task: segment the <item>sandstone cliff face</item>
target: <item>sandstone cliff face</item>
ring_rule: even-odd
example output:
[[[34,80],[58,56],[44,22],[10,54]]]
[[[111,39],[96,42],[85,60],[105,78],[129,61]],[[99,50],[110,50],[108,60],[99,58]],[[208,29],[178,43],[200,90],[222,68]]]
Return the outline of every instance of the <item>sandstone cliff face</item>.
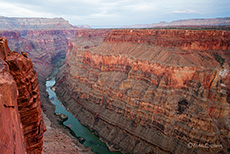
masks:
[[[28,58],[26,53],[24,51],[21,56],[19,53],[13,52],[10,51],[6,42],[6,38],[2,38],[3,44],[3,50],[0,52],[2,53],[0,58],[5,60],[6,64],[9,69],[9,73],[14,77],[8,78],[12,80],[11,82],[16,84],[12,90],[13,95],[12,95],[14,99],[10,99],[10,94],[8,99],[3,99],[5,103],[13,101],[17,102],[17,104],[5,104],[6,107],[15,109],[20,115],[20,119],[19,123],[11,124],[16,125],[22,126],[24,137],[25,146],[27,153],[42,153],[43,147],[43,134],[46,128],[42,119],[41,112],[41,105],[39,93],[37,75],[34,69],[33,70],[33,65],[32,61]],[[5,97],[9,96],[4,91],[0,91],[3,92],[3,96]],[[18,144],[24,141],[17,139],[17,140]],[[15,150],[16,153],[22,153],[24,152]],[[15,141],[15,135],[11,134],[13,137]],[[18,131],[20,132],[21,127]],[[18,94],[17,92],[18,89]],[[11,129],[12,125],[10,128]]]
[[[207,153],[229,152],[230,134],[230,130],[229,126],[230,120],[230,100],[229,71],[229,66],[230,32],[226,31],[161,30],[106,30],[102,36],[102,30],[85,31],[78,32],[75,39],[69,43],[69,47],[64,65],[61,69],[57,81],[56,92],[66,106],[82,123],[98,133],[101,138],[111,145],[111,147],[120,149],[125,153]],[[223,67],[216,59],[213,54],[221,55],[225,60]]]
[[[123,42],[144,43],[148,43],[152,45],[169,48],[169,47],[173,48],[174,47],[179,48],[183,50],[196,50],[200,51],[213,50],[230,50],[229,35],[229,31],[221,31],[211,30],[207,31],[203,30],[162,30],[123,30],[115,31],[115,30],[111,32],[111,34],[106,38],[105,42]],[[124,37],[124,34],[128,35],[126,36],[128,37]]]
[[[20,116],[18,111],[17,98],[17,87],[15,82],[13,78],[10,74],[9,67],[4,61],[5,57],[5,41],[4,43],[2,39],[0,39],[0,132],[1,130],[0,137],[0,153],[5,154],[16,153],[20,154],[24,154],[25,152],[24,140],[23,135],[23,129],[22,131]]]

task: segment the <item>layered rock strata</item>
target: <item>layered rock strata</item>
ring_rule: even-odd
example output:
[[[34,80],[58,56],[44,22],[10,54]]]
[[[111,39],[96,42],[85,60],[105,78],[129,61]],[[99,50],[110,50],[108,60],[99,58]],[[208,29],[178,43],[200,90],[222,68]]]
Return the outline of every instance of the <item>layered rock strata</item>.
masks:
[[[34,69],[33,70],[33,65],[32,61],[28,58],[26,53],[22,51],[22,56],[18,53],[10,51],[6,42],[5,38],[1,39],[3,43],[2,46],[3,50],[0,55],[2,59],[4,59],[7,64],[9,68],[9,72],[13,78],[12,82],[17,82],[14,91],[18,90],[18,94],[14,92],[14,98],[17,103],[17,106],[13,105],[8,105],[8,107],[15,108],[20,115],[20,125],[22,125],[22,130],[23,130],[25,146],[27,153],[42,153],[43,149],[43,134],[46,129],[41,114],[41,105],[38,84],[37,75]],[[5,101],[12,101],[10,99]],[[15,135],[11,134],[13,135],[15,139]],[[17,130],[20,132],[20,129]],[[17,153],[19,152],[15,151]]]
[[[74,37],[76,31],[74,30],[25,30],[23,31],[0,31],[0,36],[5,36],[7,39],[10,47],[12,51],[25,51],[28,55],[28,57],[33,61],[34,67],[33,65],[34,68],[38,73],[39,88],[41,97],[43,104],[48,103],[45,82],[49,74],[51,74],[54,68],[54,64],[61,60],[59,59],[64,59],[68,45],[68,40],[73,37]]]
[[[3,39],[0,38],[0,132],[1,130],[0,137],[0,153],[5,154],[16,153],[20,154],[24,154],[25,152],[24,140],[23,135],[23,130],[21,126],[21,122],[20,117],[18,110],[17,99],[17,88],[16,83],[11,75],[9,70],[9,66],[4,62],[6,52],[4,46],[5,48],[5,42],[4,44]]]
[[[38,72],[38,78],[39,84],[40,98],[42,102],[42,107],[45,113],[51,118],[52,118],[53,126],[52,130],[48,130],[45,134],[44,139],[45,149],[44,153],[57,153],[61,151],[64,151],[72,153],[77,150],[72,151],[65,147],[71,147],[72,144],[75,144],[75,142],[71,144],[69,140],[60,144],[61,146],[57,148],[55,145],[61,143],[63,138],[67,138],[61,133],[56,133],[60,131],[54,128],[62,129],[54,122],[56,117],[52,117],[54,110],[56,110],[50,107],[45,85],[45,80],[48,76],[48,75],[52,73],[55,65],[60,61],[65,58],[65,54],[68,46],[68,40],[74,36],[76,31],[75,29],[64,29],[59,30],[51,29],[39,30],[23,29],[19,31],[0,31],[0,36],[5,36],[8,40],[9,45],[12,50],[20,52],[21,51],[25,51],[28,57],[33,61],[33,65],[34,69]],[[50,139],[57,134],[60,136],[54,138],[54,139]],[[55,141],[55,138],[60,138],[59,140]],[[51,131],[55,130],[56,134]],[[76,147],[71,148],[76,150]],[[79,149],[84,149],[83,147]],[[78,150],[81,151],[83,150]]]
[[[229,74],[230,31],[172,30],[91,30],[89,31],[78,31],[75,39],[70,42],[64,66],[60,70],[56,86],[56,92],[65,105],[81,122],[92,130],[98,133],[99,136],[113,148],[118,149],[125,153],[219,153],[228,153],[230,149],[229,145],[230,141],[230,97]]]
[[[57,57],[62,58],[64,59],[67,48],[68,43],[68,39],[74,37],[74,35],[76,31],[74,30],[25,30],[20,32],[12,31],[2,31],[0,32],[0,36],[3,36],[7,38],[9,43],[10,48],[14,51],[25,51],[31,59],[33,61],[35,70],[40,73],[39,74],[39,80],[41,80],[44,82],[45,78],[51,73],[53,68],[53,64],[57,59]]]

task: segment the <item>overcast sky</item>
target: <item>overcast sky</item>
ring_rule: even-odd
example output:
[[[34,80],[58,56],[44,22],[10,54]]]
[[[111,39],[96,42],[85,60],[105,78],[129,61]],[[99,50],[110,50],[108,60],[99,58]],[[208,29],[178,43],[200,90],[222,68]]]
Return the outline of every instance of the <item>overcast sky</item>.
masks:
[[[0,0],[0,16],[13,17],[47,17],[51,18],[56,17],[62,17],[67,20],[74,25],[89,25],[93,27],[102,26],[102,27],[111,26],[117,26],[139,24],[147,24],[156,23],[162,21],[171,21],[180,19],[201,18],[208,18],[225,17],[230,16],[230,0]]]

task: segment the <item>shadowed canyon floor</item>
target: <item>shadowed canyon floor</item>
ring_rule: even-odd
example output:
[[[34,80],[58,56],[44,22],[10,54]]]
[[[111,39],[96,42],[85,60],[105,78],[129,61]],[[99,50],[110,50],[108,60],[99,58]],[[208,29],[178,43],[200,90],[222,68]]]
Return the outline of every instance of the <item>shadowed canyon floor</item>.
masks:
[[[94,131],[113,148],[117,148],[126,153],[222,153],[229,153],[230,133],[229,135],[230,111],[229,68],[230,32],[218,30],[160,30],[154,29],[138,30],[126,29],[124,30],[87,30],[77,31],[76,36],[69,44],[64,66],[60,70],[57,80],[56,88],[56,92],[64,104],[80,122]]]

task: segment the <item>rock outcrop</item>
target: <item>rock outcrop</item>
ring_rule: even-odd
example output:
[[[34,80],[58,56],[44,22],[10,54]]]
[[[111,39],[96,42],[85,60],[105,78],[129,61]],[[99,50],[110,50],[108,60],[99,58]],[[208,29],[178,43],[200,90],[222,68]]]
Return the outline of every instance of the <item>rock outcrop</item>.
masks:
[[[3,74],[8,81],[8,86],[0,85],[4,88],[0,92],[3,97],[1,105],[2,105],[8,110],[10,116],[2,121],[1,122],[2,126],[5,126],[1,130],[7,134],[3,134],[2,144],[3,142],[4,148],[9,150],[14,150],[13,152],[9,151],[3,151],[0,153],[25,153],[24,151],[26,148],[27,153],[42,153],[43,149],[43,134],[46,129],[45,125],[42,119],[41,112],[41,104],[40,100],[38,84],[37,75],[33,67],[32,61],[28,58],[26,53],[22,51],[22,56],[18,53],[10,51],[8,47],[7,42],[5,38],[1,38],[1,46],[0,57],[1,61],[6,61],[1,64],[3,69],[7,73],[1,72],[1,77]],[[15,118],[10,121],[3,123],[6,120],[8,120],[14,116]],[[12,110],[14,112],[11,114]],[[17,119],[20,117],[20,120]],[[13,138],[13,142],[11,141]]]
[[[228,153],[230,150],[230,90],[229,79],[230,75],[229,71],[230,31],[204,30],[125,30],[102,30],[78,31],[75,38],[69,43],[69,47],[64,65],[61,69],[57,79],[56,92],[66,107],[78,118],[80,122],[88,127],[99,135],[101,139],[108,143],[112,149],[119,149],[125,153],[215,153]]]
[[[23,129],[22,131],[20,116],[18,111],[17,98],[17,88],[16,83],[13,78],[10,74],[9,70],[9,66],[4,62],[6,52],[4,46],[5,48],[5,42],[4,44],[3,39],[0,39],[0,132],[1,130],[0,137],[0,153],[5,154],[15,153],[24,154],[25,152],[23,133]]]

